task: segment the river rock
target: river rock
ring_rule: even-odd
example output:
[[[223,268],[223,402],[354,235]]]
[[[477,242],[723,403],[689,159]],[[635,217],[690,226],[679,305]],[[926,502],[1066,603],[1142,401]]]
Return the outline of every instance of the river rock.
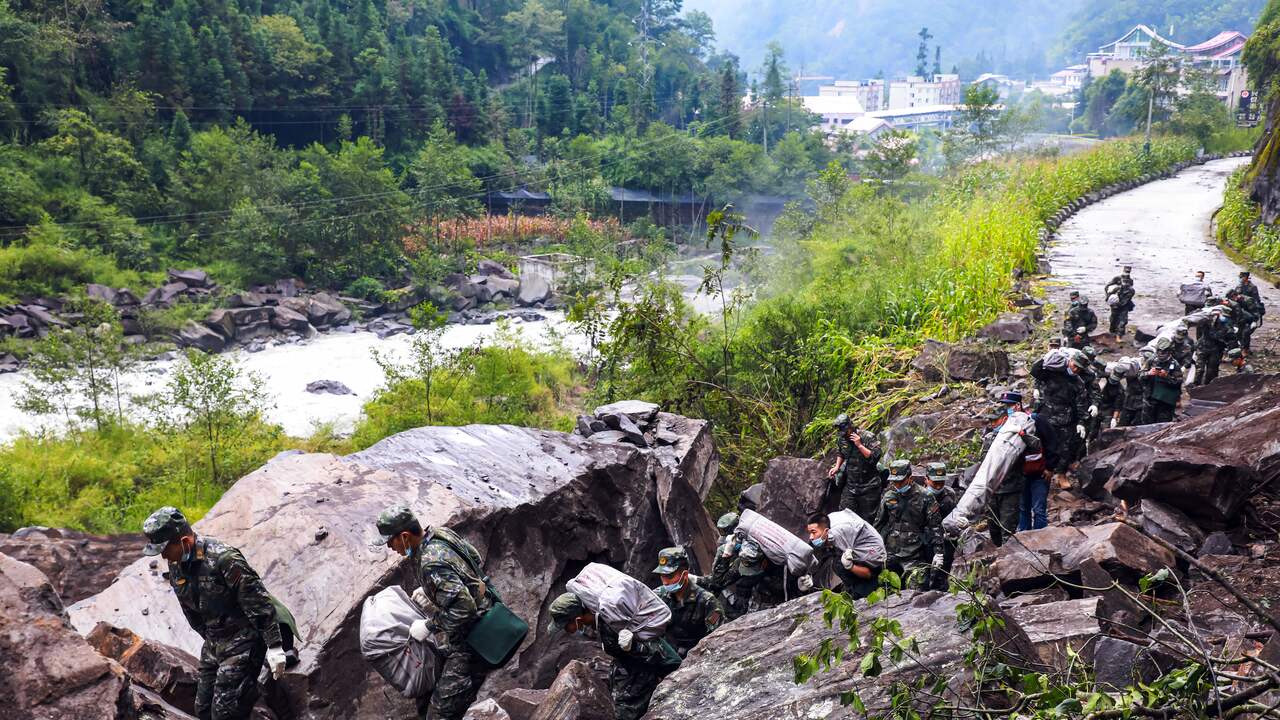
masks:
[[[171,304],[182,295],[188,292],[189,286],[181,282],[170,282],[159,288],[159,292],[156,301],[161,304]]]
[[[115,297],[113,303],[117,308],[128,308],[136,311],[136,307],[140,304],[140,299],[128,288],[121,288],[115,291]]]
[[[512,720],[508,713],[493,699],[491,698],[475,704],[468,708],[462,720]]]
[[[4,698],[4,716],[34,720],[116,720],[128,717],[123,710],[131,705],[129,682],[120,666],[95,652],[68,623],[62,602],[43,574],[32,566],[0,553],[0,657],[4,658],[4,671],[0,675],[0,698]]]
[[[221,352],[225,348],[226,340],[221,334],[201,325],[197,324],[193,321],[188,320],[186,325],[177,333],[176,341],[180,347],[193,347],[211,353]]]
[[[196,288],[208,288],[211,284],[208,274],[204,271],[199,269],[181,270],[176,270],[170,269],[167,274],[170,282],[182,283],[189,287]]]
[[[480,260],[477,267],[479,274],[493,278],[509,280],[515,279],[515,275],[505,266],[498,262],[490,259],[485,258]]]
[[[236,336],[236,325],[234,317],[228,309],[219,308],[210,312],[204,322],[205,326],[217,332],[228,340],[233,340]]]
[[[1095,597],[1016,607],[1006,611],[1026,634],[1034,646],[1041,663],[1060,671],[1068,668],[1073,663],[1068,654],[1069,649],[1081,655],[1085,662],[1091,661],[1093,654],[1093,641],[1102,633],[1097,614],[1100,599]]]
[[[793,532],[800,533],[804,528],[808,515],[819,510],[832,510],[839,497],[825,492],[828,485],[826,463],[808,458],[779,457],[771,460],[766,464],[762,477],[763,490],[758,512]]]
[[[307,333],[313,329],[306,315],[287,307],[274,307],[270,318],[272,327],[281,331],[293,331],[301,333]]]
[[[1117,498],[1129,500],[1155,499],[1182,511],[1206,529],[1214,529],[1237,523],[1243,504],[1256,487],[1268,485],[1280,477],[1280,445],[1274,441],[1280,434],[1280,384],[1272,383],[1262,390],[1212,412],[1186,421],[1170,425],[1148,435],[1119,443],[1088,463],[1091,483],[1105,482],[1105,489]]]
[[[17,372],[21,367],[21,361],[15,356],[9,353],[0,353],[0,374]]]
[[[116,298],[116,291],[108,286],[94,283],[90,283],[85,286],[85,290],[86,296],[106,303],[114,305]]]
[[[121,569],[137,558],[140,548],[147,542],[142,534],[96,535],[74,530],[37,527],[21,528],[11,535],[0,534],[0,552],[33,566],[43,573],[64,602],[72,603],[101,591],[109,586]]]
[[[255,325],[264,322],[270,322],[272,311],[266,307],[258,306],[234,307],[226,311],[237,327],[243,327]]]
[[[1205,534],[1186,514],[1177,509],[1155,500],[1146,499],[1141,502],[1141,514],[1139,519],[1144,530],[1171,543],[1185,552],[1194,553],[1204,542]]]
[[[310,393],[317,394],[348,395],[356,395],[351,389],[341,382],[332,380],[317,380],[307,384],[305,390]]]
[[[198,661],[196,657],[177,649],[144,639],[126,629],[116,628],[106,623],[99,623],[85,638],[91,647],[101,655],[120,663],[132,681],[150,689],[170,704],[184,712],[193,714],[198,676],[197,671]]]
[[[238,292],[229,295],[226,301],[227,306],[231,308],[260,307],[276,303],[278,299],[267,294],[249,291]]]
[[[518,280],[514,279],[509,279],[493,276],[486,278],[485,286],[490,289],[493,298],[514,298],[518,293],[520,284]]]
[[[659,473],[670,471],[658,454],[623,444],[605,444],[563,433],[507,426],[425,427],[394,435],[355,455],[283,454],[234,484],[194,528],[238,547],[299,622],[301,662],[280,681],[281,703],[313,720],[394,716],[413,709],[368,668],[356,649],[359,607],[366,596],[392,583],[410,582],[409,561],[380,547],[370,549],[374,518],[390,502],[407,501],[425,524],[452,526],[475,544],[485,558],[484,570],[509,606],[531,626],[529,638],[508,666],[490,675],[482,699],[515,687],[547,687],[574,652],[598,653],[598,646],[587,642],[570,646],[546,631],[549,603],[587,561],[607,562],[649,583],[658,550],[673,544],[667,526],[698,526],[697,518],[663,517],[658,498]],[[83,633],[104,621],[150,640],[196,654],[200,645],[152,558],[139,558],[106,590],[73,606],[71,619]],[[666,503],[666,513],[702,516],[711,529],[705,509],[697,502]],[[328,530],[323,543],[313,542],[318,528]],[[710,482],[689,477],[689,486]]]
[[[602,419],[606,416],[620,414],[628,416],[631,420],[641,426],[646,425],[655,419],[660,408],[657,404],[638,400],[624,400],[596,407],[593,414],[597,418]]]
[[[576,660],[570,662],[560,671],[543,701],[532,715],[532,720],[612,720],[615,716],[612,699],[607,681],[584,662]]]
[[[1150,648],[1125,640],[1107,636],[1102,636],[1097,638],[1093,645],[1093,658],[1094,680],[1100,690],[1104,692],[1118,692],[1135,686],[1139,683],[1151,683],[1163,673],[1160,666]]]
[[[995,320],[979,330],[978,336],[1007,343],[1015,343],[1022,342],[1028,339],[1034,331],[1034,326],[1030,317],[1022,313],[1004,313]]]
[[[912,683],[924,673],[914,662],[889,663],[886,655],[884,671],[877,677],[865,678],[858,668],[862,651],[854,651],[845,661],[799,685],[794,682],[793,658],[802,653],[813,653],[825,639],[843,647],[848,638],[838,628],[828,628],[822,621],[821,594],[809,594],[767,610],[748,614],[718,629],[692,649],[679,669],[664,679],[655,692],[646,719],[651,720],[775,720],[779,718],[809,718],[846,717],[840,703],[840,693],[857,690],[868,707],[885,706],[894,683]],[[973,641],[957,628],[956,607],[965,600],[945,593],[908,591],[870,607],[858,603],[859,616],[864,625],[877,616],[899,621],[905,635],[913,636],[919,644],[919,656],[938,677],[951,678],[952,689],[964,699],[958,680],[966,673],[962,662]],[[989,639],[1018,662],[1035,662],[1038,655],[1016,623],[999,609],[992,611],[1007,622],[998,635]],[[927,714],[926,705],[915,709]]]
[[[351,319],[351,313],[349,309],[333,296],[326,293],[318,293],[308,297],[301,297],[287,298],[281,301],[280,305],[306,316],[312,326],[318,327],[343,324]]]

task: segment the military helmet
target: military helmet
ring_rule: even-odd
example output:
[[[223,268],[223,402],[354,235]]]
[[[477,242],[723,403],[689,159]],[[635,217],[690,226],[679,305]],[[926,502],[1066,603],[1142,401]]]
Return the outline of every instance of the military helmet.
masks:
[[[410,532],[416,535],[422,532],[422,527],[412,510],[405,503],[397,503],[386,508],[379,515],[376,521],[376,525],[380,538],[380,545],[386,545],[395,537],[404,532]]]
[[[580,616],[586,612],[586,608],[578,596],[571,592],[565,592],[556,598],[552,603],[549,609],[551,620],[550,630],[553,631],[561,628],[570,621]]]
[[[670,575],[689,568],[689,560],[686,552],[683,547],[672,547],[663,549],[659,553],[657,566],[652,572],[661,575]]]
[[[144,534],[147,538],[148,544],[143,547],[143,554],[150,556],[159,555],[169,543],[192,532],[190,525],[181,511],[171,506],[164,506],[153,512],[144,522],[142,528]]]
[[[765,554],[763,550],[756,542],[748,540],[744,542],[739,552],[739,574],[745,576],[753,576],[762,573],[764,569]]]
[[[1187,336],[1189,331],[1187,326],[1183,323],[1179,323],[1175,329],[1175,335],[1179,337],[1183,337]]]
[[[1076,300],[1080,297],[1080,293],[1076,290],[1072,290],[1069,296],[1071,300]]]
[[[735,512],[729,512],[724,514],[717,520],[716,525],[717,529],[723,534],[727,534],[732,531],[737,527],[739,520],[739,514]]]
[[[842,431],[848,429],[851,425],[851,421],[848,415],[844,413],[840,413],[834,420],[833,425],[837,429]]]
[[[899,478],[911,475],[911,464],[908,460],[900,459],[892,462],[889,467],[891,477],[895,477]]]
[[[938,478],[945,477],[947,470],[946,462],[932,462],[927,465],[927,476],[931,478]]]

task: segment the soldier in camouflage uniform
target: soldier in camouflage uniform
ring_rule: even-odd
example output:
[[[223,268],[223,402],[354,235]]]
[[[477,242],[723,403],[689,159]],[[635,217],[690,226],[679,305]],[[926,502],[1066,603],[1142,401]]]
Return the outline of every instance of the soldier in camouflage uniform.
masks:
[[[938,502],[940,514],[944,518],[952,512],[956,506],[958,499],[956,491],[946,483],[948,477],[946,464],[941,461],[928,464],[921,489],[933,496]],[[949,575],[953,564],[956,547],[955,540],[943,536],[943,561],[940,568],[935,568],[925,589],[947,590],[949,586]],[[929,544],[934,544],[933,538],[928,538]]]
[[[167,578],[192,629],[204,639],[199,661],[195,706],[196,716],[202,720],[240,720],[248,717],[259,694],[257,678],[265,660],[275,678],[279,678],[286,664],[277,605],[240,551],[213,538],[197,537],[181,511],[167,506],[154,511],[142,525],[148,541],[143,553],[152,556],[159,555],[168,562]]]
[[[885,568],[886,554],[884,542],[870,522],[863,521],[852,533],[842,533],[834,538],[831,533],[831,520],[828,514],[817,511],[808,518],[806,527],[817,564],[832,560],[832,568],[840,581],[842,590],[856,600],[868,597],[878,586],[880,573]],[[811,574],[798,579],[798,589],[806,592],[814,587],[815,581]],[[849,547],[842,546],[846,541]]]
[[[376,522],[381,544],[413,560],[411,565],[418,587],[413,593],[413,600],[432,614],[432,621],[418,620],[410,627],[410,635],[422,642],[433,634],[444,639],[436,643],[444,660],[442,670],[429,699],[419,698],[419,713],[433,720],[459,720],[473,702],[482,683],[493,668],[476,653],[467,642],[467,636],[474,625],[494,604],[483,577],[478,576],[475,569],[484,566],[479,552],[471,545],[447,527],[423,528],[414,514],[406,505],[396,504],[383,511]]]
[[[1022,500],[1026,485],[1026,480],[1019,467],[1013,467],[991,494],[986,511],[988,531],[992,541],[996,546],[1001,546],[1006,538],[1010,537],[1017,531],[1020,520]],[[1005,392],[1000,399],[1000,405],[992,419],[992,424],[985,436],[980,457],[985,457],[993,442],[1001,425],[1007,420],[1009,409],[1020,409],[1021,395],[1015,392]]]
[[[1231,307],[1218,302],[1210,320],[1200,328],[1196,349],[1196,364],[1197,368],[1194,384],[1198,386],[1209,383],[1218,376],[1220,364],[1226,351],[1238,344],[1238,333],[1233,322]],[[1214,305],[1214,299],[1210,299],[1209,304]]]
[[[681,547],[665,548],[659,554],[658,564],[654,571],[660,577],[662,585],[655,590],[672,611],[672,620],[667,624],[666,637],[682,658],[704,637],[720,626],[726,617],[723,606],[718,597],[700,585],[689,572],[689,561],[686,551]]]
[[[1194,363],[1194,356],[1195,348],[1194,341],[1190,340],[1188,329],[1185,324],[1179,323],[1175,329],[1173,338],[1172,353],[1174,358],[1185,373]]]
[[[883,485],[877,466],[882,452],[871,433],[864,433],[855,427],[847,415],[841,413],[834,422],[838,435],[838,458],[828,474],[832,487],[840,491],[839,509],[850,509],[868,521],[872,521],[883,490]]]
[[[1181,395],[1182,383],[1184,379],[1181,366],[1173,356],[1173,340],[1167,337],[1156,340],[1156,354],[1144,364],[1141,379],[1143,390],[1143,407],[1142,424],[1150,424],[1172,421],[1176,407]]]
[[[653,692],[662,678],[679,668],[681,657],[664,638],[645,640],[633,637],[629,630],[616,631],[604,622],[599,622],[574,593],[566,592],[555,599],[550,607],[551,631],[562,629],[568,633],[586,632],[593,627],[598,633],[602,648],[613,660],[609,675],[609,684],[617,720],[639,720],[646,712]]]
[[[1116,295],[1116,304],[1110,306],[1109,331],[1118,337],[1123,337],[1126,331],[1129,313],[1134,309],[1132,301],[1135,295],[1135,290],[1132,279],[1130,266],[1124,266],[1121,274],[1114,277],[1106,286],[1107,296]]]
[[[798,594],[795,578],[789,581],[784,568],[769,561],[761,547],[754,541],[735,535],[733,542],[721,546],[717,564],[728,562],[728,566],[723,575],[712,574],[714,579],[703,581],[708,590],[722,593],[727,618],[731,620],[746,614],[775,606]]]
[[[1240,347],[1247,356],[1251,348],[1251,337],[1253,333],[1260,325],[1266,309],[1257,286],[1252,282],[1248,271],[1240,271],[1238,284],[1228,292],[1228,296],[1238,296],[1237,303],[1248,317],[1248,323],[1242,318],[1237,318]]]
[[[702,587],[716,594],[722,603],[722,607],[727,610],[732,604],[733,593],[730,587],[730,575],[735,562],[738,549],[738,542],[734,533],[739,520],[739,513],[729,512],[721,516],[717,521],[717,529],[721,534],[717,544],[717,550],[711,574],[700,579]]]
[[[943,550],[940,508],[935,497],[919,489],[912,483],[910,463],[905,460],[896,460],[890,466],[890,486],[883,495],[874,525],[885,543],[887,558],[886,566],[903,576],[904,586],[921,587],[936,566],[940,568],[943,562]]]
[[[1086,424],[1089,418],[1089,393],[1079,374],[1079,365],[1073,356],[1068,362],[1066,369],[1049,369],[1044,366],[1044,358],[1036,360],[1030,371],[1041,394],[1041,406],[1038,412],[1054,427],[1054,446],[1048,450],[1055,459],[1055,465],[1049,469],[1060,474],[1065,473],[1083,448],[1083,441],[1087,433]]]
[[[1062,327],[1063,342],[1064,346],[1080,350],[1088,344],[1089,334],[1095,330],[1098,324],[1097,315],[1088,307],[1088,299],[1080,295],[1078,291],[1072,291],[1070,295],[1071,305],[1064,319]]]

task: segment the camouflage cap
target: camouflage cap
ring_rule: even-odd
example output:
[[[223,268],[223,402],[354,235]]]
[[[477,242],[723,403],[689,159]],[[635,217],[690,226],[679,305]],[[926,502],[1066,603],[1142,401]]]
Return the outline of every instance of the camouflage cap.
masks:
[[[764,572],[765,555],[761,547],[753,541],[748,541],[743,543],[739,553],[738,571],[741,576],[754,576]]]
[[[927,469],[927,475],[930,477],[945,477],[947,470],[946,464],[942,462],[933,462],[928,464]]]
[[[551,621],[551,631],[563,628],[565,624],[587,612],[586,608],[578,596],[571,592],[565,592],[556,598],[552,603],[549,609]]]
[[[405,503],[397,503],[386,508],[379,515],[376,521],[376,526],[381,540],[376,544],[385,545],[396,536],[406,531],[416,534],[422,532],[422,527],[412,510]]]
[[[737,527],[739,520],[739,514],[735,512],[728,512],[723,515],[717,520],[716,525],[717,529],[722,533],[728,533]]]
[[[892,461],[889,467],[891,477],[903,477],[911,475],[911,465],[909,461],[904,459]]]
[[[190,533],[192,528],[181,511],[171,506],[165,506],[156,510],[144,521],[142,529],[149,542],[143,549],[144,554],[150,556],[159,555],[167,544]]]
[[[1081,352],[1091,360],[1096,359],[1098,353],[1097,349],[1090,345],[1086,345]]]
[[[833,422],[834,427],[840,430],[844,430],[850,427],[851,421],[848,415],[844,413],[837,415],[837,416]]]
[[[658,564],[652,572],[661,575],[669,575],[677,573],[682,569],[688,569],[689,565],[688,555],[683,547],[670,547],[659,551]]]

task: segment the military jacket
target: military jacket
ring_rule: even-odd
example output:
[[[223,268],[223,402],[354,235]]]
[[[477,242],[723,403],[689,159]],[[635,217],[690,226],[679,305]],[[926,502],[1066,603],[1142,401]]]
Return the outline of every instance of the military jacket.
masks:
[[[1219,351],[1233,346],[1236,342],[1236,334],[1235,326],[1230,320],[1223,322],[1216,320],[1202,326],[1198,340],[1197,349],[1201,351],[1217,350]]]
[[[680,656],[664,638],[646,639],[634,638],[630,650],[623,650],[619,643],[619,633],[603,622],[597,622],[596,628],[600,638],[602,649],[618,663],[632,671],[656,673],[660,675],[666,675],[678,668],[681,662]]]
[[[1038,360],[1032,365],[1031,373],[1042,393],[1042,407],[1039,413],[1057,428],[1061,428],[1084,423],[1088,415],[1089,392],[1083,385],[1081,378],[1064,371],[1051,371],[1043,369],[1043,360]]]
[[[1234,292],[1237,292],[1252,299],[1257,304],[1261,314],[1265,314],[1265,307],[1262,301],[1260,292],[1256,284],[1251,282],[1247,285],[1239,283],[1227,294],[1229,295]]]
[[[884,492],[874,525],[884,540],[888,558],[903,563],[918,560],[926,549],[938,554],[943,551],[942,515],[937,500],[917,487],[909,486],[910,490],[900,495],[891,488]]]
[[[871,487],[879,488],[880,480],[877,465],[882,455],[879,445],[875,442],[866,445],[871,452],[870,457],[864,457],[855,444],[845,435],[841,434],[838,439],[838,452],[843,461],[840,474],[837,478],[840,488],[847,484],[856,489],[863,489]]]
[[[1170,357],[1166,360],[1161,361],[1153,357],[1144,364],[1143,374],[1139,377],[1143,387],[1144,397],[1153,398],[1168,405],[1174,405],[1181,393],[1181,387],[1184,377],[1181,366],[1176,359]],[[1167,376],[1150,375],[1150,371],[1159,369],[1165,371]]]
[[[1070,309],[1067,314],[1063,324],[1063,335],[1069,337],[1074,336],[1077,328],[1082,326],[1086,328],[1086,334],[1095,330],[1098,324],[1098,320],[1095,312],[1090,308],[1077,306]]]
[[[720,601],[713,593],[702,587],[690,577],[687,581],[690,587],[685,591],[686,597],[682,600],[671,594],[659,594],[672,612],[672,617],[667,626],[666,632],[668,640],[678,649],[690,649],[704,637],[719,627],[725,619],[724,609]]]
[[[417,575],[422,588],[433,601],[438,611],[434,617],[435,623],[453,645],[462,646],[472,625],[493,606],[484,578],[478,576],[471,566],[482,567],[481,557],[474,547],[447,527],[432,528],[430,539],[422,543],[417,550]],[[468,557],[464,558],[459,552],[466,553]]]
[[[261,579],[237,549],[212,538],[201,537],[196,540],[189,562],[169,563],[167,578],[191,627],[206,640],[224,640],[250,629],[257,631],[269,648],[281,646],[282,640],[275,607]]]

